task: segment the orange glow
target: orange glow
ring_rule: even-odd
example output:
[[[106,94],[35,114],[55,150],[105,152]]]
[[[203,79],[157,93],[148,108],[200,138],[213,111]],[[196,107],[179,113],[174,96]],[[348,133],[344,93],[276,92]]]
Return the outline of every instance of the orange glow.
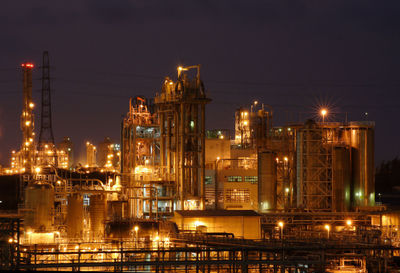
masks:
[[[34,64],[32,63],[24,63],[20,65],[22,66],[20,67],[23,67],[32,68],[30,69],[34,68]]]

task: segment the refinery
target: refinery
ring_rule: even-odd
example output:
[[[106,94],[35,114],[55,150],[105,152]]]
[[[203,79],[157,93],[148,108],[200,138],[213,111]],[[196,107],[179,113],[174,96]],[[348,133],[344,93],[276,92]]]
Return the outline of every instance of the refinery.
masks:
[[[396,262],[400,257],[400,213],[376,200],[375,192],[374,121],[335,121],[328,119],[329,109],[321,109],[320,117],[278,126],[274,124],[275,113],[271,107],[259,100],[240,107],[233,114],[235,122],[225,128],[208,130],[205,123],[207,104],[212,103],[212,92],[201,79],[201,65],[179,66],[176,74],[165,78],[156,89],[153,97],[134,96],[122,106],[126,113],[121,121],[119,141],[106,137],[102,143],[86,142],[86,162],[79,165],[74,164],[74,145],[68,136],[56,144],[52,129],[49,52],[43,52],[41,104],[32,100],[32,73],[37,67],[31,63],[21,64],[23,106],[20,119],[21,141],[10,156],[10,166],[0,169],[0,181],[11,181],[15,208],[0,211],[0,268],[4,270],[158,272],[393,272]],[[40,116],[40,126],[35,125],[35,115]]]

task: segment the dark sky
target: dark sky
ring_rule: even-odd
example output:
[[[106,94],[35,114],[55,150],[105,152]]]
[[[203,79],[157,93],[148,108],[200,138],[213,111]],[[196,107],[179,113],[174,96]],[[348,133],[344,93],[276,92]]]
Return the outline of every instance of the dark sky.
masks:
[[[153,96],[160,88],[164,76],[176,76],[176,65],[201,64],[203,81],[213,102],[207,107],[207,128],[233,128],[234,109],[242,105],[247,105],[255,99],[271,106],[275,114],[274,125],[281,125],[288,121],[296,121],[314,115],[318,105],[328,105],[334,114],[329,120],[343,120],[347,112],[349,120],[372,120],[376,122],[376,162],[391,159],[400,154],[400,128],[398,120],[400,112],[400,1],[304,0],[203,0],[199,1],[179,0],[120,0],[38,1],[16,0],[3,2],[0,11],[0,164],[8,165],[10,151],[19,147],[21,139],[19,120],[22,104],[22,89],[20,65],[23,61],[32,61],[39,67],[43,50],[48,50],[51,59],[53,122],[54,133],[57,143],[65,136],[70,136],[78,149],[88,140],[99,143],[106,135],[119,142],[120,117],[128,111],[128,98],[137,95]],[[39,107],[41,82],[38,68],[34,73],[34,97]],[[38,136],[40,108],[36,107],[36,131]]]

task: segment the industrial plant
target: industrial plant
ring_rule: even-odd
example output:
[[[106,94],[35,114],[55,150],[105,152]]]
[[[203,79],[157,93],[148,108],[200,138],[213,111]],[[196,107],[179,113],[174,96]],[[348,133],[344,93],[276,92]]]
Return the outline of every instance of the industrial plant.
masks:
[[[27,62],[21,65],[23,80],[22,90],[23,104],[20,121],[22,136],[19,148],[10,154],[10,166],[1,170],[0,180],[14,180],[16,208],[11,211],[0,211],[0,269],[25,270],[164,272],[391,272],[400,256],[399,213],[376,201],[374,173],[374,121],[349,121],[337,122],[326,118],[330,109],[321,109],[320,118],[275,126],[273,108],[259,100],[241,107],[231,115],[236,118],[230,129],[206,129],[206,105],[212,103],[212,92],[201,79],[201,65],[179,66],[176,74],[164,78],[153,97],[134,96],[123,106],[127,114],[121,120],[120,141],[106,137],[102,143],[86,142],[86,162],[78,167],[73,160],[74,146],[68,136],[56,145],[52,130],[50,69],[48,52],[44,52],[42,68],[42,99],[40,104],[32,100],[32,75],[35,65]],[[35,136],[35,113],[40,113],[40,127]]]

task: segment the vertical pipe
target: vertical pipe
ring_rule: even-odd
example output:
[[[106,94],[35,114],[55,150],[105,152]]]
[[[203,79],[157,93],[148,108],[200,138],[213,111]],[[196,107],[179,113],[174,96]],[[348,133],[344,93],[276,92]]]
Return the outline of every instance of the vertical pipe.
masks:
[[[163,174],[165,169],[165,157],[166,153],[165,148],[165,138],[166,140],[165,131],[165,113],[163,110],[160,115],[160,158],[161,174]]]
[[[201,131],[201,126],[200,128],[198,113],[199,109],[198,105],[193,105],[192,116],[193,122],[194,120],[194,132],[193,143],[194,147],[193,156],[193,169],[192,167],[193,173],[193,192],[195,196],[200,196],[200,200],[201,198],[201,189],[200,191],[200,195],[199,192],[199,184],[201,184],[201,179],[199,176],[199,165],[202,161],[201,154],[199,156],[198,152],[201,144],[200,141],[202,136]],[[203,207],[202,203],[199,207]],[[200,130],[200,135],[199,132],[199,128]],[[201,168],[200,171],[201,173]],[[201,204],[201,199],[200,202]]]
[[[153,195],[153,186],[151,182],[150,181],[149,192],[149,218],[152,219],[152,211]]]
[[[167,169],[166,173],[169,174],[171,173],[171,153],[172,155],[171,148],[171,118],[168,117],[167,120],[167,125],[166,146],[166,171]]]
[[[180,173],[179,181],[180,187],[180,197],[181,209],[184,210],[184,200],[185,196],[186,188],[184,184],[185,171],[184,166],[185,168],[185,149],[184,145],[185,139],[185,122],[186,124],[185,116],[186,106],[183,102],[180,105],[180,132],[179,137],[180,143],[180,152],[179,156],[180,162],[179,160],[180,167],[179,165]]]
[[[201,139],[201,168],[200,187],[200,188],[201,209],[205,209],[205,103],[201,103],[201,131],[200,135]],[[217,190],[215,193],[216,197],[217,195]],[[214,182],[217,184],[217,181]],[[216,199],[217,201],[217,196]]]
[[[174,137],[174,144],[175,148],[174,157],[174,165],[175,179],[176,191],[176,195],[179,196],[180,191],[179,176],[180,172],[179,163],[179,152],[180,148],[179,143],[179,117],[178,113],[179,109],[179,106],[176,106],[174,110],[174,132],[175,130]]]

